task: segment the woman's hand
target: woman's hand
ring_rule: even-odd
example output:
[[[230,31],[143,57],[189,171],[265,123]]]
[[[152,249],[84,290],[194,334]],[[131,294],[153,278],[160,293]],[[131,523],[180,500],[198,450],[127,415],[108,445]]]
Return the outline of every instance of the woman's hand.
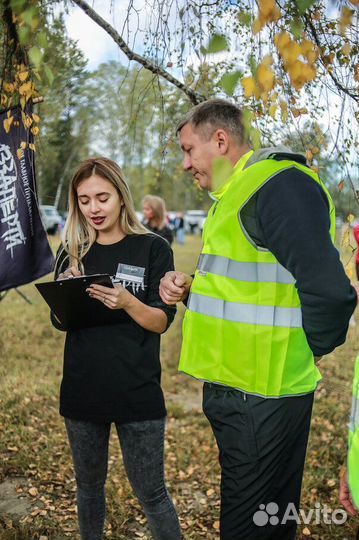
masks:
[[[146,330],[160,334],[166,330],[167,326],[167,317],[165,313],[162,309],[157,308],[146,305],[134,296],[121,285],[117,284],[112,288],[96,284],[92,284],[87,290],[91,297],[101,302],[110,309],[124,309],[129,316],[139,325]]]
[[[92,284],[87,290],[91,298],[101,301],[104,305],[110,309],[127,309],[130,305],[133,297],[121,284],[117,284],[112,288],[96,284]]]
[[[59,275],[57,278],[57,280],[73,278],[73,277],[77,277],[82,275],[81,272],[75,267],[73,266],[69,268],[64,272],[59,274]]]

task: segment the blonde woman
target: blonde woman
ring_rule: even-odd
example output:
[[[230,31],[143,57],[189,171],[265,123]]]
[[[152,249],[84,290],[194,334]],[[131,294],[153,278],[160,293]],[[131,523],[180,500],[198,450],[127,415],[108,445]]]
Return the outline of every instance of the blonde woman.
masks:
[[[173,241],[173,235],[172,230],[168,227],[166,219],[166,209],[164,201],[160,196],[148,195],[143,198],[143,205],[144,223],[147,229],[161,236],[166,239],[169,243],[171,245]]]
[[[121,446],[124,465],[130,482],[145,512],[153,537],[157,540],[179,540],[181,536],[177,514],[165,485],[163,455],[166,410],[160,382],[160,334],[167,330],[176,313],[161,301],[158,294],[159,282],[164,273],[173,268],[173,256],[169,244],[158,236],[150,233],[137,219],[128,186],[118,165],[109,159],[98,157],[83,162],[74,174],[69,190],[69,212],[63,234],[63,244],[57,256],[56,278],[71,278],[82,274],[107,273],[114,277],[115,288],[93,285],[87,290],[94,302],[101,302],[113,313],[110,325],[67,331],[64,358],[64,370],[60,396],[60,413],[64,418],[72,453],[77,485],[78,516],[82,540],[102,540],[105,514],[105,484],[107,473],[108,447],[111,422],[115,423]],[[55,326],[60,326],[52,317]]]

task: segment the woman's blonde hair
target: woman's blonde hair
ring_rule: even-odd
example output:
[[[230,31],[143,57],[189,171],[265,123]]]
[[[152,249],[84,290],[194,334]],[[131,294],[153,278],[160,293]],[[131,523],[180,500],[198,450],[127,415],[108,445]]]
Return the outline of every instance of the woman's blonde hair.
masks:
[[[158,229],[163,229],[166,225],[166,212],[165,201],[161,197],[153,195],[148,195],[143,198],[142,204],[148,204],[151,208],[154,214],[154,219],[156,223]]]
[[[121,169],[114,161],[104,157],[94,157],[86,160],[81,163],[75,173],[70,183],[69,190],[69,210],[62,236],[62,242],[63,248],[57,257],[56,266],[60,258],[63,259],[63,249],[67,254],[61,265],[68,259],[68,266],[75,266],[83,271],[82,259],[86,254],[95,241],[97,234],[95,229],[87,222],[80,209],[78,204],[77,189],[81,182],[95,175],[96,175],[108,181],[115,187],[118,192],[123,204],[120,208],[119,220],[121,229],[125,235],[140,234],[146,234],[149,232],[139,221],[136,214],[132,198],[127,182]]]

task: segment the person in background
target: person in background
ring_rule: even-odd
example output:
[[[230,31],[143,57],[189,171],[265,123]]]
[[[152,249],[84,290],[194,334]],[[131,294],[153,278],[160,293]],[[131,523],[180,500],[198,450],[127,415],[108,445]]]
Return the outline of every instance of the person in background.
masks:
[[[143,198],[143,210],[144,218],[143,223],[147,229],[166,239],[169,244],[171,245],[173,241],[173,233],[167,223],[167,214],[164,200],[160,196],[148,195]]]
[[[221,470],[221,495],[220,540],[294,540],[296,533],[296,521],[282,519],[290,502],[299,513],[301,486],[315,389],[321,377],[317,364],[322,356],[332,351],[345,341],[349,320],[357,302],[357,295],[346,275],[333,241],[335,237],[335,213],[330,194],[316,173],[307,166],[305,157],[284,147],[253,150],[250,145],[242,111],[231,102],[214,98],[192,108],[179,124],[177,130],[183,154],[183,168],[194,176],[202,188],[208,189],[214,202],[208,214],[203,233],[203,246],[194,277],[177,271],[167,273],[161,281],[160,294],[163,301],[171,305],[179,301],[188,302],[183,324],[183,339],[179,370],[204,382],[203,408],[217,440]],[[275,513],[275,518],[261,524],[254,517],[266,508]],[[215,175],[221,161],[228,174]]]
[[[182,245],[185,243],[185,239],[184,220],[183,213],[179,211],[176,215],[174,223],[176,239],[177,242]]]
[[[356,241],[357,245],[356,256],[356,276],[358,281],[359,279],[359,223],[358,223],[354,226],[353,231],[354,237]]]
[[[62,245],[56,258],[55,279],[73,278],[83,274],[107,273],[113,276],[114,289],[98,285],[89,286],[88,293],[94,302],[101,302],[111,313],[111,321],[105,325],[67,331],[64,358],[64,368],[60,397],[60,413],[64,418],[72,453],[77,485],[78,518],[82,540],[102,540],[105,516],[105,484],[107,473],[109,439],[111,423],[115,424],[121,447],[124,465],[129,481],[143,508],[154,540],[180,540],[181,535],[176,511],[165,484],[164,475],[164,440],[166,409],[160,382],[160,334],[166,331],[175,316],[175,310],[162,302],[158,294],[159,281],[167,270],[173,269],[173,255],[169,244],[162,238],[149,232],[138,220],[127,183],[119,166],[108,158],[98,157],[85,160],[78,168],[70,184],[69,199],[69,212],[64,231]],[[64,330],[56,319],[53,315],[52,322],[57,329]]]

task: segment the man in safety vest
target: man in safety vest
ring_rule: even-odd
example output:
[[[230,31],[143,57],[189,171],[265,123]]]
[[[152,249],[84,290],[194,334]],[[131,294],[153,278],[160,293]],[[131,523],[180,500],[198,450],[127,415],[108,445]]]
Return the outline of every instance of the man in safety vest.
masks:
[[[358,515],[359,503],[359,356],[357,356],[353,383],[352,400],[352,406],[349,424],[348,458],[347,463],[347,469],[344,469],[341,478],[339,496],[340,500],[346,511],[352,515]],[[359,529],[357,536],[359,538]]]
[[[320,375],[316,361],[345,341],[349,320],[356,304],[356,294],[346,276],[333,242],[335,231],[335,211],[329,194],[319,178],[306,164],[304,157],[281,147],[252,151],[247,141],[241,111],[233,103],[215,99],[202,103],[191,110],[177,127],[184,157],[183,168],[192,173],[202,188],[208,189],[214,202],[208,214],[203,233],[203,249],[193,278],[181,272],[170,272],[161,280],[160,293],[166,303],[188,302],[183,324],[183,342],[179,370],[204,382],[203,407],[217,441],[222,474],[221,483],[221,517],[220,534],[222,540],[294,539],[296,523],[284,517],[289,504],[299,510],[301,484],[314,394]]]

